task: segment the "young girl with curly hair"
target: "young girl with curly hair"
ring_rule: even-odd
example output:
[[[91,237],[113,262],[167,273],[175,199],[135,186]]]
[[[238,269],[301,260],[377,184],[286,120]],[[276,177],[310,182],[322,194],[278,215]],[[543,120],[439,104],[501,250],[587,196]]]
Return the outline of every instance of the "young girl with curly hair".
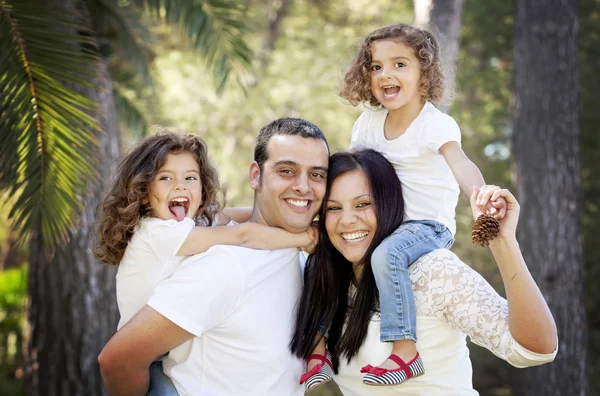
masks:
[[[404,221],[395,232],[383,241],[372,254],[371,263],[378,289],[381,318],[381,342],[393,342],[392,354],[377,366],[368,365],[363,368],[363,383],[370,385],[396,385],[424,373],[425,367],[417,351],[415,302],[407,268],[421,256],[439,248],[448,248],[453,244],[456,227],[454,216],[460,188],[470,197],[473,187],[481,188],[485,183],[480,171],[462,151],[460,130],[454,119],[434,106],[443,98],[444,85],[439,42],[432,33],[421,27],[402,24],[394,24],[373,31],[364,38],[345,76],[341,96],[354,105],[365,104],[365,110],[355,123],[352,133],[351,145],[353,149],[371,148],[381,152],[394,167],[401,182],[405,205]],[[327,357],[324,337],[317,337],[314,352],[308,362],[308,372],[303,378],[308,389],[331,378],[331,365]],[[506,201],[500,199],[487,207],[487,212],[501,219],[504,215]],[[358,242],[367,237],[364,232],[346,237],[348,243]]]
[[[295,247],[310,248],[313,244],[313,231],[295,234],[279,229],[253,223],[247,223],[224,227],[214,225],[220,205],[217,197],[220,191],[218,173],[208,159],[207,148],[203,141],[192,135],[163,132],[145,139],[124,158],[120,165],[113,186],[102,204],[98,207],[99,221],[99,236],[95,254],[103,262],[119,266],[117,274],[117,300],[121,316],[118,329],[131,319],[146,303],[157,285],[170,276],[186,256],[201,253],[213,246],[221,244],[244,246],[259,249],[275,249]]]

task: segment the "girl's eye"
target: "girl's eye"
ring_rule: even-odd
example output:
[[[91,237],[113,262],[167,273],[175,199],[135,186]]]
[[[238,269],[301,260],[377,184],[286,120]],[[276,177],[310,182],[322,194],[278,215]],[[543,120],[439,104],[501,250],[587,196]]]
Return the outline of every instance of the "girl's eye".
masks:
[[[341,209],[337,206],[329,206],[331,207],[327,207],[327,211],[333,211]]]
[[[365,208],[371,205],[371,203],[367,202],[363,202],[365,203],[359,203],[357,206],[357,208]]]
[[[371,65],[370,69],[371,71],[375,71],[380,70],[381,67],[378,65]]]
[[[168,176],[163,176],[159,178],[159,181],[168,181],[172,179]]]
[[[406,66],[406,64],[402,62],[397,62],[396,65],[397,67],[401,68]]]
[[[185,179],[188,180],[197,180],[197,177],[195,176],[189,176]]]

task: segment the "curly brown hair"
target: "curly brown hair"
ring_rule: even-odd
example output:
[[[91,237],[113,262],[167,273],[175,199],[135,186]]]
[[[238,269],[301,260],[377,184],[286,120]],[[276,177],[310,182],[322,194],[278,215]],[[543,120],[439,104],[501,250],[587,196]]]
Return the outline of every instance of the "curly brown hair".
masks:
[[[177,154],[189,151],[198,161],[202,186],[202,203],[194,217],[195,221],[202,215],[211,226],[215,215],[222,207],[218,197],[222,193],[217,170],[209,161],[206,144],[199,138],[193,135],[176,133],[161,129],[160,133],[142,140],[120,163],[115,180],[109,193],[97,209],[98,235],[94,253],[99,260],[105,263],[116,265],[120,263],[126,248],[142,218],[150,215],[150,206],[148,202],[149,186],[160,169],[164,164],[168,154]]]
[[[378,107],[382,104],[375,98],[371,90],[370,74],[371,56],[371,47],[374,42],[385,40],[399,40],[404,44],[413,49],[420,62],[421,71],[420,92],[422,99],[437,104],[442,100],[444,92],[444,79],[439,42],[433,33],[422,27],[403,24],[394,24],[377,29],[366,36],[359,45],[357,52],[346,73],[340,95],[354,105],[365,102],[374,107]]]

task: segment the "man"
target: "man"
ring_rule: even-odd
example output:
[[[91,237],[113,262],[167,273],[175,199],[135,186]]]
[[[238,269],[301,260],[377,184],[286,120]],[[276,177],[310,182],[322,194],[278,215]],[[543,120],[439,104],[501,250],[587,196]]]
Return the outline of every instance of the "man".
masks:
[[[304,363],[290,354],[288,347],[294,327],[294,310],[302,288],[302,275],[296,248],[268,251],[229,246],[215,246],[204,254],[191,257],[184,261],[170,278],[157,287],[153,296],[142,310],[114,335],[98,358],[106,387],[113,395],[143,395],[148,391],[148,366],[160,356],[169,352],[162,365],[181,395],[302,395],[304,388],[297,383],[304,370]],[[250,170],[250,183],[255,192],[251,221],[301,233],[308,228],[319,209],[325,192],[329,150],[325,137],[319,128],[304,120],[287,118],[274,121],[260,130]]]

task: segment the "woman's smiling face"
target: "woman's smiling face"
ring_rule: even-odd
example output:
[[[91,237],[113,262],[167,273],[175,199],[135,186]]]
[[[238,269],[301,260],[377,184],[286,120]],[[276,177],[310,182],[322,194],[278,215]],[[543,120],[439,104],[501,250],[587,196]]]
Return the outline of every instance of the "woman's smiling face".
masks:
[[[329,238],[334,247],[349,261],[354,264],[358,264],[364,256],[374,236],[377,226],[377,221],[370,187],[363,171],[359,170],[353,170],[342,174],[335,179],[331,185],[328,199],[326,203],[325,227]]]

